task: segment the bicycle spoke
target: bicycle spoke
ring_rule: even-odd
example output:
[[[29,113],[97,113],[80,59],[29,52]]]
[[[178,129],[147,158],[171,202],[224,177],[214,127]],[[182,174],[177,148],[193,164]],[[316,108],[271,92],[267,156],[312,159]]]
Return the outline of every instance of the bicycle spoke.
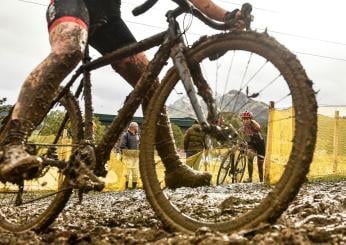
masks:
[[[243,184],[243,178],[248,176],[247,167],[247,154],[254,154],[254,145],[250,145],[249,136],[238,132],[238,138],[233,133],[242,125],[238,113],[243,110],[251,110],[264,129],[268,123],[268,116],[269,106],[274,102],[283,107],[293,105],[302,112],[306,112],[309,108],[313,111],[314,102],[304,94],[313,95],[304,70],[292,54],[273,39],[264,34],[252,32],[245,32],[232,34],[218,35],[202,40],[194,46],[193,50],[187,52],[194,83],[198,92],[199,100],[204,100],[208,106],[201,103],[203,113],[212,115],[211,119],[221,119],[215,117],[215,107],[211,106],[215,104],[224,120],[224,128],[228,130],[219,131],[215,120],[209,122],[213,126],[205,131],[211,139],[213,147],[209,148],[208,169],[213,176],[212,183],[223,184],[216,187],[200,187],[187,190],[182,187],[173,191],[167,188],[163,189],[161,176],[162,170],[158,165],[146,164],[154,161],[155,145],[161,142],[156,142],[155,135],[158,131],[160,125],[158,121],[162,106],[171,107],[169,117],[176,117],[173,111],[179,111],[180,115],[189,116],[194,113],[185,94],[178,98],[174,90],[183,91],[174,86],[179,86],[179,77],[174,69],[169,70],[148,109],[151,117],[146,120],[142,137],[141,152],[145,152],[140,159],[146,163],[141,170],[148,198],[157,214],[170,226],[178,230],[195,231],[202,226],[207,226],[213,229],[224,231],[238,230],[250,224],[255,225],[273,218],[277,218],[283,212],[296,193],[289,192],[285,185],[286,181],[274,186],[274,191],[269,193],[268,186],[257,184],[264,192],[256,193],[251,192],[254,184]],[[297,186],[301,184],[300,177],[306,174],[300,171],[296,171],[297,161],[291,161],[299,156],[297,149],[292,146],[290,158],[287,162],[291,167],[284,169],[282,179],[280,172],[276,173],[279,180],[292,180],[291,184]],[[293,136],[302,139],[315,135],[314,128],[310,127],[307,131],[297,127]],[[231,163],[229,169],[223,164],[221,154],[231,150],[234,156],[233,160],[225,158]],[[260,178],[256,162],[255,162],[251,181],[258,182]],[[238,213],[237,208],[239,204],[247,207],[245,213]],[[204,208],[189,201],[191,194]],[[296,118],[308,124],[306,118],[297,113]],[[178,156],[182,163],[190,164],[189,160],[185,160],[182,154]],[[300,146],[311,156],[311,152],[304,145]],[[269,206],[275,212],[274,216],[267,211]],[[175,143],[177,149],[184,150],[179,146],[177,139]],[[309,103],[292,103],[302,100]],[[200,166],[201,163],[192,165],[192,167]],[[298,141],[291,141],[297,145]],[[192,158],[191,161],[200,161]],[[181,106],[176,109],[174,105]]]
[[[231,71],[233,66],[234,57],[235,55],[235,51],[233,51],[233,52],[230,63],[229,67],[227,71],[227,75],[225,80],[224,89],[223,91],[228,91],[229,84]],[[219,107],[218,108],[221,112],[223,109],[223,105],[224,97],[222,96]]]
[[[1,185],[0,200],[0,227],[15,232],[23,231],[34,228],[39,229],[46,227],[50,224],[63,208],[69,197],[72,192],[69,182],[68,177],[62,175],[62,171],[67,165],[67,161],[74,147],[76,147],[79,140],[82,118],[78,106],[74,99],[69,95],[65,95],[61,100],[61,104],[53,106],[51,110],[46,115],[42,122],[33,132],[29,139],[28,150],[31,154],[40,156],[42,159],[42,168],[28,177],[23,183],[13,184]],[[67,134],[68,127],[71,131],[71,135]],[[67,111],[69,120],[67,119],[65,111]],[[62,132],[64,130],[64,134],[59,133],[58,131]]]
[[[250,83],[250,82],[254,81],[255,77],[261,72],[268,63],[268,60],[266,60],[258,69],[258,70],[254,72],[254,73],[244,85],[242,88],[243,89],[249,85]]]
[[[261,89],[260,89],[258,93],[260,94],[262,92],[266,89],[276,81],[283,75],[280,74],[272,80]]]

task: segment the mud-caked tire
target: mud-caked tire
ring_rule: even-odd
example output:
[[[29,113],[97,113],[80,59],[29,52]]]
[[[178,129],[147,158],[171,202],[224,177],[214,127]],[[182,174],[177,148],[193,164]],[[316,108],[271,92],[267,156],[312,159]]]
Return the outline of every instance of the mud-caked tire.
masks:
[[[156,171],[156,163],[154,158],[155,146],[155,139],[158,119],[162,108],[168,96],[179,79],[176,69],[172,68],[167,73],[160,86],[155,93],[146,112],[146,116],[141,136],[140,153],[140,170],[144,188],[148,199],[152,207],[164,223],[174,230],[193,232],[203,226],[209,227],[211,229],[226,232],[230,232],[242,229],[249,229],[257,226],[263,222],[274,222],[287,208],[290,202],[294,199],[305,180],[311,163],[315,145],[317,124],[317,105],[312,83],[307,76],[304,69],[294,54],[266,33],[250,32],[226,33],[200,39],[191,49],[186,52],[186,57],[197,63],[207,58],[220,56],[231,50],[244,50],[258,55],[269,61],[282,75],[287,82],[295,112],[293,146],[285,169],[278,183],[260,203],[249,212],[230,220],[216,223],[200,221],[182,214],[171,202],[164,193]]]
[[[39,231],[47,228],[56,218],[64,208],[72,193],[72,189],[69,184],[70,183],[68,177],[63,175],[63,170],[59,164],[54,165],[54,156],[51,160],[54,166],[45,166],[41,174],[29,181],[31,183],[24,182],[24,186],[17,188],[4,186],[0,192],[0,228],[6,230],[13,232],[23,232],[29,230]],[[71,140],[71,148],[75,145],[79,143],[83,134],[82,122],[82,118],[78,103],[74,97],[68,92],[53,108],[58,105],[65,110],[68,116],[69,132],[69,136]],[[43,144],[37,141],[42,138],[40,134],[42,133],[44,126],[41,122],[32,135],[34,142],[29,142],[28,149],[31,149],[31,154],[36,153],[39,157],[42,153],[43,165],[47,156],[47,149],[41,151],[37,149],[44,145],[60,147],[58,142],[54,142],[55,135],[48,136],[50,141]],[[30,187],[33,182],[37,185],[43,181],[39,181],[45,174],[49,174],[49,168],[55,168],[57,183],[56,189],[49,191],[35,191]],[[24,193],[18,193],[21,188]],[[45,117],[49,116],[49,111]],[[50,119],[55,119],[52,115]],[[60,159],[60,163],[65,160]],[[41,184],[44,188],[45,183]]]

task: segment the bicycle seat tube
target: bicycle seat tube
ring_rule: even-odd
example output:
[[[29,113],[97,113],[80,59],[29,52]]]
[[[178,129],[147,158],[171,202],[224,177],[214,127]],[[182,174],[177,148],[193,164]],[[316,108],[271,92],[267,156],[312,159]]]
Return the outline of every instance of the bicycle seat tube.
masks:
[[[91,84],[90,75],[90,71],[86,70],[84,70],[83,75],[83,92],[85,107],[85,124],[84,139],[89,143],[93,144],[93,116],[92,97]],[[85,52],[83,61],[83,65],[87,65],[90,61],[89,53],[89,49],[88,44],[85,50]]]

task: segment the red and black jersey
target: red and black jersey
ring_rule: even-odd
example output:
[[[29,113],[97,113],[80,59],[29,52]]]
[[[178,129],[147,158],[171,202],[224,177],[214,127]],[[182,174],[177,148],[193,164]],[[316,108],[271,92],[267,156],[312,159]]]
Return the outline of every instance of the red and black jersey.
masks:
[[[46,15],[47,20],[49,29],[52,29],[52,25],[66,21],[75,22],[83,26],[87,27],[96,23],[102,19],[109,21],[116,18],[120,19],[121,14],[120,9],[121,4],[121,0],[51,0],[47,10]]]
[[[263,137],[260,131],[260,128],[255,125],[254,123],[250,123],[249,125],[243,125],[239,130],[244,136],[246,141],[247,141],[249,148],[255,150],[260,157],[263,158],[265,155],[265,142]]]
[[[46,12],[46,17],[48,25],[49,30],[53,29],[56,25],[62,22],[75,22],[83,27],[88,28],[89,24],[89,14],[85,4],[83,0],[51,0],[51,1]]]

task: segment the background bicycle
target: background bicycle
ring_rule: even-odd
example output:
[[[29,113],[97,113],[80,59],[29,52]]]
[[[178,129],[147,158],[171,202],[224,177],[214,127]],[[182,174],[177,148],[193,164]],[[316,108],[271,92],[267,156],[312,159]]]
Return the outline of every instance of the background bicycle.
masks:
[[[221,160],[217,176],[216,183],[218,185],[226,183],[238,183],[242,182],[245,173],[247,162],[247,144],[244,140],[239,143],[236,143],[231,146],[231,148],[227,149]],[[226,181],[226,178],[229,178],[229,181]]]

